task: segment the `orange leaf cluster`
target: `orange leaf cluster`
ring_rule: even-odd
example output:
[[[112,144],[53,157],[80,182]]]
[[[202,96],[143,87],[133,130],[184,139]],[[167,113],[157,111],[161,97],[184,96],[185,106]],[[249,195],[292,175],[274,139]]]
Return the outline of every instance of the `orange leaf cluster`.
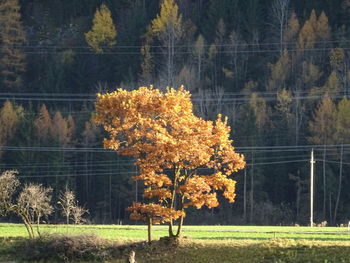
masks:
[[[169,222],[171,220],[175,220],[181,216],[185,216],[185,213],[182,211],[177,211],[173,209],[164,207],[164,206],[157,204],[152,203],[148,204],[143,204],[138,202],[134,202],[132,206],[128,207],[127,210],[132,212],[131,213],[130,218],[134,220],[142,220],[147,221],[148,218],[152,218],[152,223],[155,224],[160,224],[165,222]]]

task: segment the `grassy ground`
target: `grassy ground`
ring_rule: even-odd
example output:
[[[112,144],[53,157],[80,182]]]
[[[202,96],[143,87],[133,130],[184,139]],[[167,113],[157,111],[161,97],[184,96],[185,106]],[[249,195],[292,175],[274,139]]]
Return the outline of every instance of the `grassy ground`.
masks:
[[[226,239],[239,240],[245,239],[252,240],[265,240],[273,238],[302,239],[304,240],[335,241],[350,241],[350,230],[345,227],[312,227],[280,227],[258,226],[184,226],[183,235],[192,239],[207,240],[222,240]],[[147,236],[146,226],[134,225],[123,226],[119,225],[82,225],[78,226],[54,225],[41,225],[41,233],[54,234],[95,234],[104,238],[111,239],[122,239],[145,240]],[[0,237],[23,237],[27,236],[24,226],[20,224],[0,224]],[[154,226],[153,236],[155,239],[167,235],[167,226]]]
[[[145,226],[96,225],[86,226],[78,226],[50,225],[42,226],[42,232],[51,235],[32,241],[28,241],[24,226],[15,224],[0,224],[0,262],[16,259],[25,262],[29,260],[38,260],[42,262],[74,262],[80,260],[79,262],[88,262],[95,261],[114,263],[125,263],[131,249],[136,252],[137,263],[155,262],[162,263],[184,263],[188,262],[215,263],[237,262],[260,263],[310,262],[331,263],[350,262],[350,231],[346,228],[338,228],[328,227],[324,228],[294,227],[264,227],[242,226],[184,226],[184,238],[175,244],[163,239],[159,241],[154,241],[150,246],[143,242],[146,238],[147,232]],[[155,226],[153,233],[154,239],[167,235],[166,226]]]

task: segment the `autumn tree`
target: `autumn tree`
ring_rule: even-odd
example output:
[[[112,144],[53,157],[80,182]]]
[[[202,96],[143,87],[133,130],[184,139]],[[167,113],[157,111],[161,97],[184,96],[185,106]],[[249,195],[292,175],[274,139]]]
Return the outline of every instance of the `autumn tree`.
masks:
[[[52,121],[49,113],[47,109],[45,104],[43,104],[40,109],[39,115],[36,120],[35,118],[34,125],[37,137],[39,140],[40,141],[44,143],[47,143],[49,139],[51,129],[51,125]]]
[[[59,111],[57,111],[54,116],[52,120],[52,123],[50,127],[50,133],[53,139],[60,145],[65,147],[69,145],[72,141],[73,134],[75,130],[75,124],[73,119],[71,115],[69,115],[66,120]]]
[[[340,206],[340,198],[343,186],[343,168],[344,148],[343,144],[348,144],[350,141],[350,102],[347,98],[343,98],[338,104],[337,106],[336,129],[335,135],[337,143],[341,144],[339,155],[340,157],[340,162],[338,182],[338,187],[335,205],[334,208],[333,219],[334,223],[337,219],[339,206]]]
[[[283,40],[284,42],[288,42],[294,39],[297,35],[300,29],[300,26],[298,18],[295,12],[292,12],[288,21],[287,24],[285,32],[283,36]]]
[[[316,109],[313,115],[313,119],[309,123],[309,129],[311,136],[307,139],[314,144],[323,145],[323,192],[323,216],[325,220],[326,214],[326,208],[327,188],[326,181],[327,183],[326,172],[326,165],[327,145],[335,143],[336,122],[337,110],[335,105],[330,97],[326,96],[322,100],[319,105]]]
[[[316,34],[317,24],[317,19],[316,14],[314,10],[313,9],[308,20],[307,19],[299,32],[297,43],[297,45],[298,49],[302,52],[306,49],[310,49],[314,47],[317,36]]]
[[[15,134],[16,129],[23,115],[23,108],[19,106],[13,105],[10,101],[6,101],[3,106],[0,110],[0,158],[3,152],[2,150],[1,152],[1,147],[6,145],[13,137]]]
[[[171,87],[174,83],[175,67],[175,45],[178,44],[183,34],[182,17],[179,13],[179,8],[175,0],[162,0],[160,7],[160,12],[155,19],[152,20],[150,28],[151,34],[157,38],[162,44],[164,53],[166,70],[166,85]]]
[[[203,63],[205,54],[205,40],[203,36],[201,35],[199,35],[194,45],[193,54],[195,60],[197,65],[197,82],[199,83],[201,79]]]
[[[285,25],[287,24],[289,0],[274,0],[272,4],[272,14],[274,18],[276,21],[276,27],[278,32],[280,54],[282,54],[283,50],[283,43],[285,32]]]
[[[89,46],[97,53],[102,53],[106,47],[113,47],[116,43],[116,38],[117,34],[115,25],[114,25],[111,13],[108,7],[103,3],[96,11],[93,20],[92,28],[85,34],[85,39]]]
[[[287,50],[284,50],[277,62],[274,64],[268,64],[269,67],[271,71],[271,76],[269,80],[268,81],[268,90],[273,91],[277,91],[283,88],[284,88],[286,79],[287,79],[291,67],[291,63],[289,54]]]
[[[23,79],[23,74],[26,68],[25,55],[22,48],[26,41],[25,33],[21,22],[20,5],[18,0],[1,0],[0,5],[0,68],[2,85],[4,90],[17,90],[22,85]]]
[[[142,87],[133,91],[128,91],[120,89],[115,92],[97,96],[95,122],[102,125],[109,134],[109,138],[104,138],[104,147],[115,150],[120,154],[134,157],[141,173],[132,179],[141,180],[145,186],[143,197],[151,200],[147,203],[140,203],[136,202],[129,208],[132,219],[148,221],[149,233],[151,224],[167,222],[169,226],[169,236],[174,237],[180,235],[186,208],[192,206],[198,208],[205,206],[212,208],[219,205],[217,191],[222,192],[223,196],[233,203],[235,196],[235,181],[229,178],[231,174],[243,168],[245,164],[243,156],[235,152],[232,142],[229,138],[230,128],[227,124],[227,119],[223,119],[220,114],[216,121],[206,121],[194,115],[189,92],[181,88],[179,90],[169,89],[164,93],[152,87]],[[173,224],[175,219],[179,220],[177,231],[174,231]]]

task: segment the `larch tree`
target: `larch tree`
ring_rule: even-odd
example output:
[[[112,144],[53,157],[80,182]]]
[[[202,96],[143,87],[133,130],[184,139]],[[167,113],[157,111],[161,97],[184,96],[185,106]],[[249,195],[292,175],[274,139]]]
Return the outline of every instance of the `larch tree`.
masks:
[[[291,67],[291,63],[289,54],[287,50],[284,50],[280,57],[276,62],[275,64],[270,64],[269,62],[268,67],[270,68],[271,72],[271,76],[269,80],[268,81],[268,85],[267,89],[270,91],[277,91],[281,89],[285,86],[285,82],[289,74]]]
[[[287,24],[284,35],[283,36],[283,41],[286,42],[292,41],[297,35],[300,29],[300,26],[298,18],[295,12],[292,12]]]
[[[316,36],[315,28],[312,21],[313,21],[313,16],[311,16],[309,20],[306,20],[303,26],[299,32],[297,43],[297,46],[300,52],[304,52],[306,50],[304,49],[309,49],[314,47],[317,35]]]
[[[202,73],[203,63],[205,55],[205,40],[203,36],[201,35],[199,35],[194,45],[193,54],[195,60],[197,65],[197,83],[200,83]]]
[[[324,12],[322,11],[319,17],[318,18],[316,28],[316,33],[317,37],[323,41],[329,40],[331,36],[331,28],[329,25],[328,18]]]
[[[96,11],[93,20],[92,26],[90,30],[85,35],[85,39],[89,46],[97,53],[102,53],[106,48],[114,46],[116,43],[116,39],[117,33],[116,28],[113,22],[112,15],[108,7],[103,3]]]
[[[13,137],[20,121],[23,115],[23,108],[19,106],[13,105],[10,101],[6,101],[3,106],[0,110],[0,159],[3,153],[3,152],[1,148],[7,144]]]
[[[341,144],[340,151],[339,156],[340,154],[340,165],[339,170],[338,187],[336,201],[334,208],[333,218],[334,224],[337,219],[340,202],[340,198],[342,189],[343,181],[343,164],[344,152],[344,148],[343,144],[348,144],[350,141],[350,102],[347,98],[343,98],[338,104],[337,110],[336,127],[336,132],[335,134],[337,143]]]
[[[58,111],[57,111],[54,116],[52,120],[51,128],[50,133],[53,139],[60,145],[64,147],[66,147],[72,142],[73,136],[75,129],[75,124],[73,119],[71,115],[69,115],[67,119],[63,118],[62,114]]]
[[[97,96],[95,122],[102,125],[109,134],[109,138],[104,138],[104,147],[115,150],[119,154],[135,157],[140,173],[132,179],[141,180],[145,186],[143,196],[149,200],[148,204],[136,202],[129,208],[132,219],[148,221],[149,230],[149,242],[152,224],[168,222],[169,226],[169,237],[176,237],[180,235],[186,208],[192,206],[198,208],[205,206],[212,208],[219,205],[217,191],[221,192],[226,199],[233,203],[235,196],[235,181],[228,177],[233,173],[245,167],[243,156],[235,152],[232,142],[229,138],[230,128],[225,120],[219,115],[216,121],[206,121],[194,115],[189,92],[181,88],[179,90],[169,89],[164,93],[152,87],[141,87],[133,92],[120,89],[115,92]],[[172,223],[178,218],[178,227],[176,232]]]
[[[175,69],[175,47],[179,42],[182,36],[183,32],[183,28],[182,17],[179,13],[179,8],[175,1],[176,0],[162,0],[160,7],[160,12],[155,19],[151,20],[150,30],[153,36],[157,37],[163,46],[164,52],[166,71],[166,85],[170,87],[174,85]]]
[[[25,54],[23,51],[23,46],[26,42],[25,32],[23,28],[21,20],[20,5],[18,0],[2,0],[0,4],[0,66],[2,89],[17,91],[21,87],[23,80],[23,74],[26,69]]]
[[[49,113],[47,109],[45,104],[43,104],[40,109],[40,111],[39,115],[37,119],[35,119],[34,124],[36,134],[39,141],[44,143],[45,144],[48,142],[51,128],[52,121]]]
[[[331,98],[329,96],[325,96],[316,109],[313,115],[313,120],[310,121],[309,124],[310,137],[307,139],[314,144],[323,145],[323,211],[323,217],[325,221],[326,215],[326,206],[327,192],[327,188],[326,181],[327,183],[326,172],[326,168],[327,144],[333,144],[335,141],[336,123],[337,109]]]
[[[272,4],[272,14],[277,23],[275,23],[278,31],[278,39],[279,43],[280,55],[282,55],[283,49],[283,43],[288,16],[288,10],[289,0],[274,0]]]
[[[141,68],[140,80],[142,83],[149,84],[152,82],[153,78],[154,68],[153,61],[153,57],[151,53],[151,42],[150,44],[147,40],[141,48],[141,53],[142,57]]]

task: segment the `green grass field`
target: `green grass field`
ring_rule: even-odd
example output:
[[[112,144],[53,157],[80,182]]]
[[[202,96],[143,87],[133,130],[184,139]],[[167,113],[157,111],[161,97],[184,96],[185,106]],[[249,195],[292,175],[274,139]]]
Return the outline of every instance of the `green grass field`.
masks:
[[[350,232],[348,228],[344,227],[294,227],[250,226],[184,226],[183,231],[183,236],[198,240],[225,240],[229,239],[236,240],[265,240],[273,238],[278,238],[326,241],[350,241]],[[41,225],[41,232],[49,234],[95,234],[104,238],[111,239],[145,240],[147,236],[146,226],[138,225],[83,225],[75,226],[71,225],[67,227],[66,225]],[[23,237],[27,236],[25,228],[22,224],[0,224],[0,237]],[[155,239],[167,235],[167,226],[153,226],[153,230],[152,234]]]
[[[92,253],[87,260],[78,257],[78,262],[93,262],[124,263],[131,249],[136,251],[136,258],[138,263],[185,263],[189,262],[212,263],[292,263],[296,262],[327,263],[350,263],[350,232],[347,228],[325,227],[320,228],[300,227],[232,226],[184,226],[183,236],[188,237],[180,240],[177,246],[167,245],[161,241],[156,241],[149,245],[137,241],[145,241],[147,236],[146,226],[136,225],[81,225],[77,226],[55,225],[41,225],[41,232],[48,234],[60,234],[72,236],[72,239],[64,242],[55,240],[55,235],[53,242],[47,239],[31,242],[26,238],[27,234],[23,224],[0,224],[0,262],[15,260],[26,263],[34,254],[39,262],[62,262],[67,259],[67,255],[62,252],[74,248],[80,256],[80,251],[91,248]],[[154,226],[153,239],[157,240],[161,237],[167,235],[167,226]],[[97,250],[98,237],[87,237],[91,234],[107,239],[105,245],[99,245]],[[101,259],[98,255],[110,255],[107,260]],[[59,249],[54,250],[51,244],[58,244]],[[90,239],[91,245],[85,245],[85,239]],[[73,257],[67,262],[76,262],[77,258]],[[118,251],[112,256],[111,251]],[[107,247],[114,246],[112,250]],[[88,235],[83,237],[78,235]],[[118,248],[120,245],[123,249]]]

